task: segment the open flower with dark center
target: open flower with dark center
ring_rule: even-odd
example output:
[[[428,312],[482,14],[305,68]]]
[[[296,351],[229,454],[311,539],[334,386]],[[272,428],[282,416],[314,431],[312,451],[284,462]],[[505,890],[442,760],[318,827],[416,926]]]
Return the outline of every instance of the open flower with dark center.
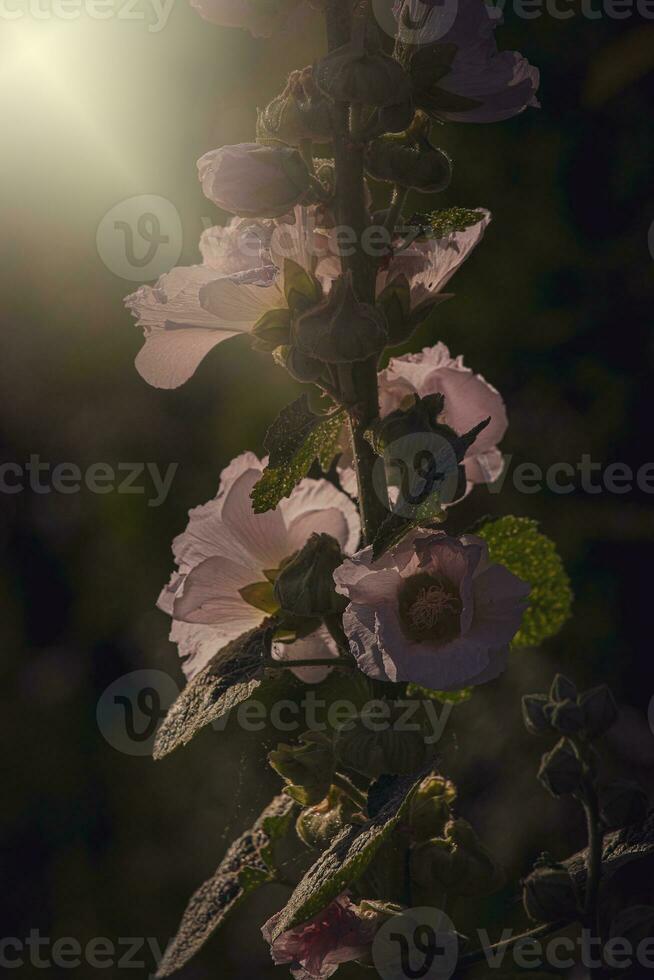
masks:
[[[492,680],[506,668],[509,643],[520,627],[530,587],[503,566],[489,562],[485,541],[471,535],[457,539],[442,532],[417,531],[373,564],[371,548],[366,548],[344,562],[334,574],[337,590],[351,600],[342,620],[353,653],[362,671],[375,679],[394,682],[409,681],[437,690],[454,690]]]
[[[260,514],[254,514],[250,497],[251,490],[262,474],[265,465],[251,453],[244,453],[233,461],[221,475],[220,490],[215,498],[190,512],[188,528],[172,543],[178,570],[160,596],[158,606],[174,618],[170,639],[178,644],[183,668],[189,679],[202,669],[216,653],[234,639],[258,625],[277,608],[273,585],[280,568],[303,547],[314,532],[331,535],[347,554],[357,547],[361,525],[356,509],[349,499],[326,480],[305,479],[298,484],[289,498],[282,500],[276,510]],[[338,648],[325,629],[321,628],[291,643],[274,642],[272,656],[281,661],[324,659],[338,656]],[[317,683],[327,675],[328,667],[298,668],[297,675],[307,682]]]

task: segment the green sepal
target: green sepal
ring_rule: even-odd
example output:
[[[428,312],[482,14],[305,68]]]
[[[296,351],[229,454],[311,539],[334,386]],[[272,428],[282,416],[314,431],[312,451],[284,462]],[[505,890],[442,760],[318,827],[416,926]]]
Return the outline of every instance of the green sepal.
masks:
[[[271,353],[281,346],[289,343],[291,322],[291,310],[283,308],[268,310],[257,322],[252,330],[251,336],[253,349],[257,351]]]
[[[323,296],[322,288],[318,280],[294,260],[287,258],[284,264],[284,291],[289,309],[293,314],[299,314],[316,305],[322,300]]]

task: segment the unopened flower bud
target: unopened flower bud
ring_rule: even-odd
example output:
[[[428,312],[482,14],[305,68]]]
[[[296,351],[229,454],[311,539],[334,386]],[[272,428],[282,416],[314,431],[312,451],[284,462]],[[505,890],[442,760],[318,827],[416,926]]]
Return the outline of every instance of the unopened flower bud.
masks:
[[[541,734],[551,730],[550,721],[546,712],[546,707],[550,703],[547,695],[527,695],[522,698],[522,710],[524,725],[531,734]]]
[[[302,314],[295,320],[292,330],[292,339],[295,346],[307,356],[326,363],[347,363],[365,360],[381,352],[387,340],[386,319],[382,311],[375,306],[359,302],[353,289],[351,272],[336,281],[329,295],[323,302]]]
[[[303,809],[296,822],[296,829],[299,837],[308,847],[323,852],[346,825],[351,822],[356,810],[355,804],[336,787],[331,787],[326,798],[317,805],[312,807]]]
[[[584,715],[583,711],[576,701],[568,700],[555,704],[551,714],[551,726],[558,732],[564,735],[572,735],[581,731],[584,726]]]
[[[309,538],[301,550],[289,561],[283,567],[276,579],[274,587],[274,595],[282,610],[295,616],[304,617],[324,616],[343,612],[348,600],[336,592],[333,577],[334,570],[342,564],[343,559],[340,544],[327,533],[314,533]]]
[[[292,71],[284,91],[259,113],[257,125],[257,137],[262,140],[275,139],[295,146],[305,139],[324,142],[330,139],[332,130],[330,106],[328,100],[318,89],[313,79],[313,69],[309,67],[302,70]]]
[[[352,40],[347,44],[333,51],[320,61],[314,71],[315,80],[320,89],[334,101],[360,104],[377,107],[393,106],[411,100],[411,79],[399,62],[382,51],[379,41],[379,36],[365,17],[356,17],[354,23]]]
[[[583,773],[582,764],[572,744],[565,738],[560,740],[554,748],[543,756],[538,776],[539,780],[549,791],[555,797],[574,793],[581,788]]]
[[[563,919],[574,919],[578,913],[578,899],[573,879],[567,870],[561,866],[538,868],[523,881],[523,901],[526,912],[531,919],[538,922],[551,922]]]
[[[412,848],[411,857],[411,879],[424,890],[440,887],[448,891],[454,889],[462,880],[466,872],[466,859],[464,854],[444,838],[433,838],[425,841]]]
[[[308,732],[300,736],[300,745],[279,744],[276,750],[269,753],[268,760],[271,766],[287,783],[285,792],[304,806],[313,806],[321,802],[327,795],[332,781],[334,766],[332,746],[329,738],[319,732]]]
[[[456,788],[452,782],[440,776],[434,775],[427,777],[422,781],[412,797],[408,813],[408,820],[413,838],[418,841],[442,836],[445,828],[451,818],[450,806],[456,798],[457,793]]]
[[[273,147],[250,143],[228,145],[204,154],[198,162],[199,175],[205,195],[221,209],[246,217],[281,217],[307,197],[312,182],[312,178],[299,152],[291,147]]]
[[[423,193],[437,193],[449,186],[452,174],[452,163],[446,152],[432,146],[425,140],[409,143],[392,136],[385,136],[371,142],[366,153],[366,171],[376,179],[393,183],[408,189],[413,189]]]
[[[590,738],[596,738],[606,733],[616,721],[618,716],[618,708],[611,690],[607,685],[601,685],[582,694],[579,699],[579,703],[584,714],[585,729]]]
[[[617,830],[642,823],[646,818],[648,810],[648,796],[638,783],[630,780],[620,779],[614,782],[604,789],[600,798],[600,809],[603,822],[609,830]]]

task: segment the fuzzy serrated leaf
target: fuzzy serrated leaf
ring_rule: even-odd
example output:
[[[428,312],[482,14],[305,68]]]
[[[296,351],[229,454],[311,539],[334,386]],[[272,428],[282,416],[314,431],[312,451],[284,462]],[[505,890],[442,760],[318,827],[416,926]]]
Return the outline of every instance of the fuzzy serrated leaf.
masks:
[[[307,437],[287,463],[277,467],[268,466],[251,492],[251,497],[255,513],[263,513],[276,508],[280,501],[291,494],[296,485],[305,477],[314,461],[318,458],[323,466],[334,458],[345,417],[344,412],[339,412],[321,421],[318,416],[318,423],[309,433]]]
[[[420,237],[432,239],[440,239],[456,232],[462,232],[482,221],[486,216],[484,211],[458,207],[454,207],[446,209],[439,209],[428,212],[417,212],[408,221],[409,226],[419,231]]]
[[[539,531],[537,522],[528,518],[507,516],[483,525],[476,533],[487,542],[491,560],[505,566],[513,573],[531,585],[528,607],[520,630],[512,642],[514,647],[536,646],[557,633],[570,616],[573,597],[569,579],[554,543]]]
[[[189,682],[170,709],[156,736],[153,755],[155,759],[161,759],[180,746],[188,743],[200,729],[221,717],[250,696],[259,685],[263,670],[264,656],[270,651],[274,621],[266,620],[262,625],[242,635],[217,653],[203,670]]]
[[[188,962],[247,895],[261,885],[275,879],[271,844],[286,833],[290,824],[295,804],[288,796],[281,795],[276,797],[264,811],[251,829],[247,831],[231,845],[213,876],[202,885],[191,898],[182,918],[178,932],[169,945],[159,966],[156,977],[163,978],[178,970]]]
[[[347,826],[331,845],[308,871],[293,893],[285,909],[281,912],[274,931],[273,939],[316,915],[351,884],[363,874],[384,842],[388,839],[398,824],[420,782],[431,768],[415,776],[394,779],[389,789],[388,798],[374,818],[361,825]]]
[[[321,424],[323,418],[311,411],[307,394],[303,394],[283,409],[267,431],[264,441],[264,447],[269,457],[269,466],[274,469],[289,464],[295,455],[315,428]]]

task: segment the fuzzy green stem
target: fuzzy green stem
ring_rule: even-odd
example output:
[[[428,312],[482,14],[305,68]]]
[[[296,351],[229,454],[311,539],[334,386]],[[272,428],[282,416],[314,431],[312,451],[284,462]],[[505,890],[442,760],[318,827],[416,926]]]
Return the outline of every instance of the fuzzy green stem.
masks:
[[[589,783],[586,788],[584,803],[588,832],[587,871],[587,877],[584,912],[589,928],[594,929],[598,938],[600,937],[599,918],[599,895],[601,883],[603,847],[603,835],[597,793],[594,786]]]
[[[376,268],[373,259],[366,254],[362,244],[364,233],[369,226],[370,220],[365,201],[364,166],[364,144],[352,142],[350,131],[350,108],[347,103],[336,103],[334,110],[334,157],[336,177],[335,204],[337,223],[350,231],[355,244],[342,259],[342,271],[351,274],[354,291],[359,302],[374,304],[376,299]],[[355,471],[357,475],[359,504],[365,542],[370,544],[388,512],[383,481],[380,492],[376,492],[371,475],[376,457],[364,434],[379,413],[379,401],[376,357],[367,361],[343,366],[339,370],[343,400],[348,407]],[[339,0],[330,0],[326,7],[327,35],[330,51],[349,41],[351,25],[351,5]]]

